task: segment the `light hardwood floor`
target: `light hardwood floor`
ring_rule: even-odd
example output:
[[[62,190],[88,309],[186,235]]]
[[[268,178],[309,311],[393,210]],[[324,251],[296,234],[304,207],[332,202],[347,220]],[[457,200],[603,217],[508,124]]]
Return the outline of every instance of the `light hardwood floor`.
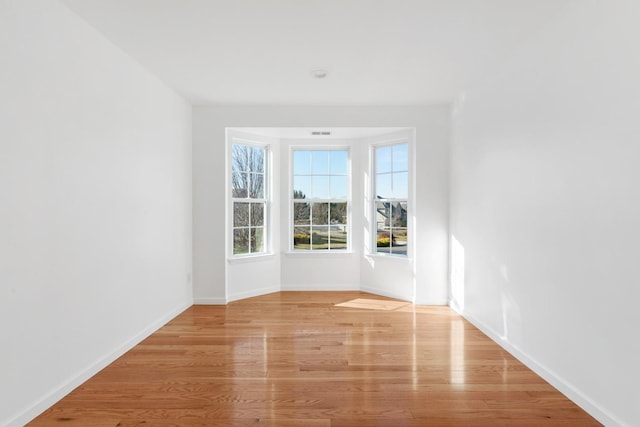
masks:
[[[447,307],[422,307],[360,292],[281,292],[231,303],[226,306],[193,306],[67,396],[32,422],[30,426],[85,426],[89,427],[170,426],[335,427],[412,426],[601,426],[594,419]]]

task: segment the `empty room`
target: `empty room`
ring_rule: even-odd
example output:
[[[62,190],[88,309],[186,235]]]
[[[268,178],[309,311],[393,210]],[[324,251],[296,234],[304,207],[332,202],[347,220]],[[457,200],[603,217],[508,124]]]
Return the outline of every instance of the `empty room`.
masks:
[[[631,0],[0,0],[0,426],[249,426],[256,427],[485,426],[640,426],[639,310],[640,172],[640,2]]]

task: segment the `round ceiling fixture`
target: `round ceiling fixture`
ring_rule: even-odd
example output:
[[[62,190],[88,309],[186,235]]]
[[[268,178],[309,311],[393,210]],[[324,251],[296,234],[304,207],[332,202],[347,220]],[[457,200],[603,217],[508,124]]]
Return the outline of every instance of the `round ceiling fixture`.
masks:
[[[316,69],[312,71],[311,74],[314,79],[324,79],[328,77],[328,71],[324,69]]]

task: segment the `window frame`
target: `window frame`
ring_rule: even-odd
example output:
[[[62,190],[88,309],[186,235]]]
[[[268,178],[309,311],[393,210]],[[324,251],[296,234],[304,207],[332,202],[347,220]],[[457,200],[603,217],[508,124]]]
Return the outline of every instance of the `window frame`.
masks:
[[[240,136],[232,136],[228,138],[227,169],[227,182],[228,202],[227,209],[228,217],[226,234],[228,243],[227,250],[229,260],[238,260],[254,258],[259,258],[272,255],[272,249],[271,238],[272,234],[271,227],[271,206],[272,202],[271,193],[271,166],[272,152],[270,144],[251,138]],[[234,197],[233,190],[233,178],[234,170],[233,157],[235,145],[241,145],[264,150],[263,169],[264,169],[263,198],[251,198],[248,193],[246,198]],[[234,231],[239,228],[247,228],[250,230],[257,227],[252,226],[250,221],[248,227],[237,227],[234,225],[235,221],[235,209],[236,203],[263,203],[264,207],[263,222],[263,250],[259,252],[251,252],[251,237],[249,237],[249,252],[236,254],[234,251]]]
[[[292,145],[289,149],[289,159],[288,166],[289,170],[288,201],[289,216],[287,221],[288,253],[296,255],[314,255],[318,256],[327,255],[351,254],[353,246],[352,203],[352,189],[353,185],[352,166],[352,145],[330,145],[314,144],[312,145]],[[346,192],[346,198],[328,198],[294,199],[294,182],[295,176],[294,153],[297,151],[344,151],[347,155],[347,168],[346,175],[340,174],[318,174],[329,177],[336,176],[346,176],[347,185]],[[302,203],[295,200],[308,200],[309,204],[318,203],[346,203],[346,227],[347,243],[346,248],[342,249],[333,249],[329,248],[323,249],[303,249],[295,248],[294,239],[296,226],[295,222],[294,207],[296,203]],[[313,177],[314,173],[308,176]]]
[[[411,259],[412,255],[413,237],[411,216],[413,199],[412,195],[413,183],[412,153],[413,149],[412,142],[412,138],[407,136],[397,138],[384,140],[370,144],[369,152],[370,166],[370,181],[369,185],[370,191],[368,195],[370,202],[371,228],[372,226],[369,255],[380,256],[401,259]],[[397,146],[400,145],[407,145],[407,170],[394,171],[392,166],[390,171],[382,173],[388,173],[392,175],[395,173],[407,173],[407,198],[390,197],[382,199],[377,199],[377,185],[378,167],[377,163],[378,149],[389,147]],[[405,253],[393,253],[391,243],[388,252],[379,251],[377,242],[378,240],[377,203],[382,201],[387,201],[391,203],[406,203],[406,227],[397,227],[406,229],[407,242]],[[391,238],[393,235],[393,226],[391,229]],[[393,160],[390,161],[393,166]]]

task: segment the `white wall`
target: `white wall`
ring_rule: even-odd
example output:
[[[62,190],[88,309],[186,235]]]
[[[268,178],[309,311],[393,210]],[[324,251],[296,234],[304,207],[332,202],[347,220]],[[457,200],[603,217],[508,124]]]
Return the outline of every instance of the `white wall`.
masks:
[[[191,270],[191,229],[190,170],[191,107],[56,0],[4,0],[0,6],[0,228],[0,425],[22,425],[192,302],[192,288],[186,277]]]
[[[640,26],[640,3],[632,1],[588,1],[574,1],[564,13],[545,28],[513,57],[492,78],[469,90],[460,101],[454,118],[451,232],[464,248],[465,280],[459,299],[464,301],[464,314],[606,425],[640,426],[640,393],[638,389],[640,350],[637,328],[640,324],[638,242],[640,238],[640,132],[637,121],[640,116]]]
[[[448,137],[450,109],[446,106],[430,107],[194,107],[194,294],[196,302],[209,303],[224,303],[228,296],[225,290],[225,273],[227,269],[224,244],[216,237],[219,230],[219,224],[224,223],[224,210],[219,207],[225,196],[225,127],[416,127],[416,143],[417,187],[421,189],[415,201],[416,209],[415,229],[417,246],[416,253],[420,253],[423,261],[415,268],[416,302],[423,304],[443,304],[447,302],[448,199],[447,195],[448,171]],[[284,286],[299,287],[284,269],[282,275]],[[350,260],[344,260],[343,267],[352,273]],[[312,263],[318,268],[321,261]],[[317,282],[325,287],[330,284]],[[288,262],[285,254],[282,262]]]

